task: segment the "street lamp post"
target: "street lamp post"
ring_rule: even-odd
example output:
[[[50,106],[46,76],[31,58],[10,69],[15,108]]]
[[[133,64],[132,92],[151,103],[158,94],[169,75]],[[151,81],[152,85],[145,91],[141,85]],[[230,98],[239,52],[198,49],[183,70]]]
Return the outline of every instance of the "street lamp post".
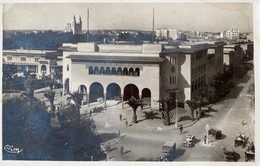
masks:
[[[208,144],[208,140],[209,132],[208,133],[209,129],[209,125],[207,123],[206,128],[207,135],[206,144]]]
[[[176,119],[175,126],[177,129],[178,125],[178,100],[176,100]]]

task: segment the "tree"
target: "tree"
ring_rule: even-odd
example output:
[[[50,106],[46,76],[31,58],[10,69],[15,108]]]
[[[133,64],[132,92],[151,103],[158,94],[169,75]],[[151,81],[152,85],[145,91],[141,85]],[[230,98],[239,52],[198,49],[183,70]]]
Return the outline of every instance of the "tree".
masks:
[[[55,109],[54,106],[55,92],[56,91],[49,91],[45,93],[44,92],[44,96],[48,99],[49,103],[50,101],[51,113],[53,113]]]
[[[170,102],[168,98],[166,97],[164,98],[159,101],[162,105],[162,110],[161,108],[162,114],[162,116],[164,125],[169,126],[170,124],[170,107],[169,109],[170,105]]]
[[[137,99],[136,98],[132,96],[126,103],[127,104],[132,108],[133,112],[133,116],[132,121],[133,123],[137,123],[137,116],[136,111],[138,107],[142,105],[142,101]]]
[[[29,104],[31,104],[34,98],[34,90],[36,89],[37,83],[36,85],[36,80],[31,78],[27,78],[24,82],[24,87],[26,91],[27,92],[24,92],[22,93],[24,97],[28,98],[29,100]]]
[[[202,113],[202,106],[209,104],[209,102],[210,92],[209,92],[207,87],[203,87],[205,88],[201,89],[198,95],[191,100],[193,101],[191,101],[193,105],[194,106],[198,108],[199,108],[199,112],[198,116],[201,117]]]
[[[3,151],[3,159],[6,160],[53,160],[50,154],[50,146],[48,146],[49,141],[48,138],[52,133],[50,123],[50,115],[46,111],[46,106],[42,105],[40,101],[34,98],[33,100],[33,104],[28,104],[28,100],[25,98],[16,97],[8,99],[3,99],[3,124],[3,145],[12,145],[16,148],[23,149],[21,153],[13,154]]]
[[[83,98],[83,93],[78,91],[75,91],[71,93],[70,92],[68,93],[73,101],[74,101],[76,108],[76,110],[75,110],[78,115],[80,115],[80,108],[81,102]]]
[[[192,100],[187,100],[184,102],[186,102],[189,107],[190,107],[192,120],[194,120],[194,111],[197,107],[197,104],[191,101]]]

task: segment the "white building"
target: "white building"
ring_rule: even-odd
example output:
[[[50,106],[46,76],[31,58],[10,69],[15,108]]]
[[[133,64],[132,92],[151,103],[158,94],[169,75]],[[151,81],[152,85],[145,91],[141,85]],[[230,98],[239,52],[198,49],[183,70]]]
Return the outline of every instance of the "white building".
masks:
[[[239,30],[237,29],[230,29],[226,31],[226,37],[229,39],[235,39],[239,38]]]

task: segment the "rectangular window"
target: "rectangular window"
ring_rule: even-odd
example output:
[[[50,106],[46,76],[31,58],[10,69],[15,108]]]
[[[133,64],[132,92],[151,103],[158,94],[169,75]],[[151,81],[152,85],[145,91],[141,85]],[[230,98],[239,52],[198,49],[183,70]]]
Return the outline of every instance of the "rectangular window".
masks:
[[[40,57],[35,57],[34,61],[35,59],[35,62],[38,62],[40,59]]]
[[[176,82],[176,76],[172,76],[174,77],[170,77],[170,84],[176,84],[177,80]]]
[[[176,64],[176,57],[171,57],[170,60],[171,64]]]
[[[26,57],[21,57],[21,61],[26,61]]]
[[[8,56],[7,59],[8,61],[12,61],[12,56]]]

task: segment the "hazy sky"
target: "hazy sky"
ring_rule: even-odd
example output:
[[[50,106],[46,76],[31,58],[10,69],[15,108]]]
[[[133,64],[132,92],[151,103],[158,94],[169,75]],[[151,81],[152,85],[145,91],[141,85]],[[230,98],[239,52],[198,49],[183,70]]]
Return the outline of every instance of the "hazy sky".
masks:
[[[187,3],[167,3],[145,4],[135,4],[117,3],[111,4],[107,3],[95,4],[80,3],[76,4],[68,3],[55,3],[37,4],[27,3],[25,4],[4,4],[4,12],[3,16],[4,22],[4,30],[45,30],[49,29],[56,30],[64,30],[67,23],[72,22],[73,16],[75,13],[77,20],[80,14],[83,21],[83,30],[87,29],[87,10],[89,7],[90,13],[90,30],[103,29],[125,29],[148,30],[152,30],[152,12],[154,6],[155,14],[155,28],[174,28],[182,30],[187,30],[208,31],[217,32],[228,29],[233,28],[239,29],[242,32],[253,32],[253,8],[252,4],[246,3]]]

